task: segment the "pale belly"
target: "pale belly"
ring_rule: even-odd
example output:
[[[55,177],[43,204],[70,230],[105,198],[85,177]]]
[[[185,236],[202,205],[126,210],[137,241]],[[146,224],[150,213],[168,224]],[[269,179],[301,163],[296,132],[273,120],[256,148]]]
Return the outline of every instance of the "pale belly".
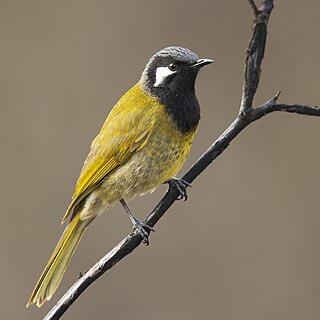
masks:
[[[172,143],[161,142],[146,145],[143,149],[134,154],[127,162],[117,169],[104,180],[98,191],[105,204],[111,204],[118,201],[122,198],[129,199],[137,195],[140,195],[151,191],[177,174],[183,164],[190,149],[190,145],[180,143],[171,145]]]
[[[81,219],[85,219],[99,215],[107,209],[111,205],[117,202],[121,199],[130,199],[136,196],[151,192],[157,187],[171,178],[175,176],[183,164],[190,150],[194,134],[187,137],[179,137],[174,140],[168,136],[157,137],[152,139],[140,150],[134,154],[124,163],[117,169],[108,175],[102,182],[87,198],[81,213]]]

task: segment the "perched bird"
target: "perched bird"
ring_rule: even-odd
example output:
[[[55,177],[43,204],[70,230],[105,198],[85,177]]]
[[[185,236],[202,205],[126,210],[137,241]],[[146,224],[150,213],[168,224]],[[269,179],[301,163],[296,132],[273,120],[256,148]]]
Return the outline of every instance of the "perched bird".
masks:
[[[151,229],[148,225],[142,223],[132,214],[125,201],[137,195],[141,195],[152,191],[161,184],[167,182],[172,186],[176,187],[182,197],[186,196],[186,188],[188,183],[175,177],[185,160],[194,138],[200,117],[200,108],[195,93],[195,79],[200,68],[213,62],[209,59],[200,59],[195,53],[185,48],[172,46],[161,50],[151,57],[144,70],[139,82],[121,97],[108,116],[99,133],[92,143],[90,152],[84,164],[75,188],[71,203],[62,219],[62,223],[69,217],[69,222],[60,239],[52,255],[32,293],[27,305],[35,304],[39,307],[52,297],[58,286],[69,262],[87,226],[111,205],[119,201],[122,205],[131,219],[135,231],[140,234],[144,242],[148,243],[148,236]]]

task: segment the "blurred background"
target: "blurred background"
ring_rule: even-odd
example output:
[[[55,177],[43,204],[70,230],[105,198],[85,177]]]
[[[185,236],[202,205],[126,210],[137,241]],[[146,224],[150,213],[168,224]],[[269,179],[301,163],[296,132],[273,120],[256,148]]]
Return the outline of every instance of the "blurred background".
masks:
[[[104,1],[31,1],[0,0],[0,105],[1,109],[0,126],[1,159],[0,180],[1,215],[0,234],[1,265],[0,319],[41,319],[77,278],[78,272],[86,270],[131,231],[131,222],[118,204],[91,225],[74,256],[59,289],[50,302],[40,309],[33,307],[25,309],[26,302],[63,229],[60,224],[91,142],[118,98],[137,81],[148,59],[158,50],[169,45],[187,46],[202,57],[213,57],[216,63],[200,71],[197,83],[197,94],[202,107],[202,120],[192,151],[180,177],[237,116],[241,96],[245,53],[251,33],[252,13],[247,1]],[[282,320],[320,320],[320,203],[319,198],[320,118],[280,113],[274,113],[251,125],[237,137],[226,151],[193,183],[188,202],[177,202],[157,225],[149,247],[142,246],[89,288],[65,315],[63,319],[159,319]],[[294,1],[277,1],[271,17],[262,77],[254,105],[259,105],[281,90],[280,102],[319,105],[320,5],[319,0]],[[153,194],[131,201],[130,206],[137,216],[144,218],[167,190],[162,186]]]

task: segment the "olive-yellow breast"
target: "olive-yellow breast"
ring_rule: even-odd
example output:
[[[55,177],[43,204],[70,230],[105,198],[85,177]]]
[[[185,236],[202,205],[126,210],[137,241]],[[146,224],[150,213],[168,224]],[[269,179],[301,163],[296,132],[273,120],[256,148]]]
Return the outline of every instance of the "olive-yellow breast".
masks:
[[[174,178],[189,153],[200,118],[200,108],[195,93],[194,85],[197,74],[201,67],[214,62],[209,59],[201,59],[194,53],[188,49],[180,47],[168,47],[158,52],[149,60],[139,82],[123,95],[108,116],[100,132],[91,144],[91,149],[84,164],[73,195],[71,203],[62,221],[70,217],[69,222],[58,243],[29,300],[27,306],[34,303],[40,306],[54,294],[60,282],[72,255],[78,244],[84,231],[91,221],[106,210],[109,206],[119,201],[123,205],[131,220],[135,229],[142,237],[144,241],[148,244],[148,234],[151,228],[141,222],[132,214],[125,201],[137,195],[141,195],[153,190],[162,183],[173,181],[179,191],[184,192],[185,182]]]

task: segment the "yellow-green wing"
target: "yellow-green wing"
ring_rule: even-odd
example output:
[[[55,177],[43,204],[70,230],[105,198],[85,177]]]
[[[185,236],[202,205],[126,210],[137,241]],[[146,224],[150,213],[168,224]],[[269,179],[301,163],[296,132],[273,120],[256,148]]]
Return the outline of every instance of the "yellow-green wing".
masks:
[[[84,164],[73,195],[72,201],[65,214],[62,220],[62,224],[73,211],[77,204],[96,188],[106,176],[130,158],[135,152],[143,147],[147,143],[152,131],[153,123],[153,118],[148,111],[148,107],[126,107],[130,101],[126,101],[120,100],[119,102],[109,115],[97,137],[93,140],[90,152]]]
[[[95,189],[102,181],[105,177],[122,164],[136,151],[144,146],[150,135],[150,131],[147,130],[142,133],[130,135],[124,138],[110,139],[110,141],[105,141],[110,143],[110,146],[96,145],[92,148],[84,164],[73,195],[71,203],[62,221],[62,224],[73,210],[77,204]],[[105,146],[107,149],[103,150]]]

